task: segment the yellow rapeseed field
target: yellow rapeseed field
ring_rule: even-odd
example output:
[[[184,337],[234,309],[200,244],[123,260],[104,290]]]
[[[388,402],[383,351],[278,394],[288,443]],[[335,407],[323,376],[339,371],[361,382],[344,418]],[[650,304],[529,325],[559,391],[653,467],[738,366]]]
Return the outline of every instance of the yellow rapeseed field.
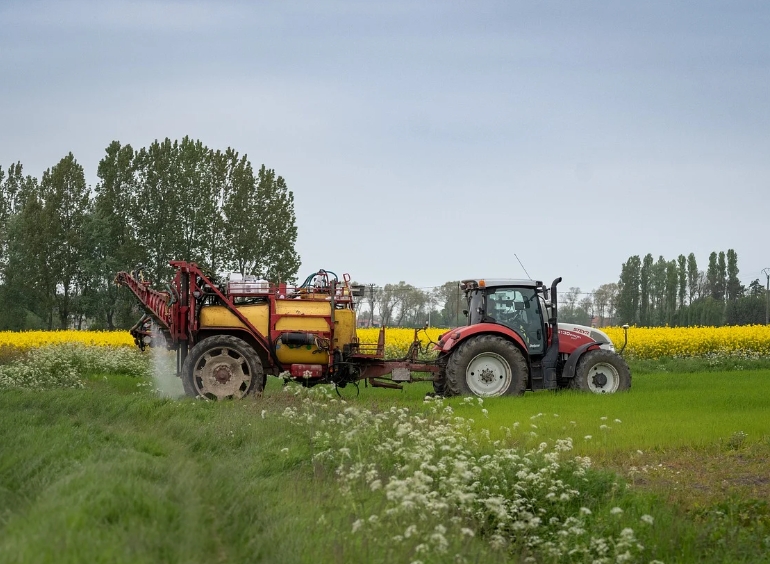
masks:
[[[629,328],[629,339],[624,354],[638,359],[651,359],[674,356],[683,357],[700,357],[711,354],[746,354],[770,356],[770,326],[756,326],[706,327],[657,327],[653,328],[633,327]],[[413,339],[414,329],[388,328],[386,332],[386,351],[391,356],[405,353]],[[623,329],[619,327],[603,328],[618,349],[624,344]],[[376,343],[379,329],[358,329],[359,340],[365,343]],[[435,342],[446,329],[430,328],[427,333]],[[424,346],[428,342],[425,333],[421,332],[419,337]]]
[[[67,330],[65,331],[35,331],[13,332],[6,331],[0,332],[0,347],[6,346],[24,350],[50,345],[73,342],[96,346],[133,346],[135,341],[127,331],[87,331]]]
[[[628,334],[628,343],[625,353],[634,358],[647,359],[676,356],[681,357],[696,357],[711,354],[751,354],[765,356],[770,356],[770,326],[756,325],[750,326],[704,327],[657,327],[653,328],[631,327]],[[622,346],[624,340],[622,328],[615,327],[611,328],[602,328],[618,348]]]
[[[633,327],[629,328],[629,343],[624,353],[633,358],[650,359],[673,356],[686,357],[697,357],[712,354],[745,354],[770,356],[770,326],[754,326],[734,327],[659,327],[655,328]],[[9,347],[25,350],[48,345],[71,342],[100,346],[133,346],[133,339],[127,331],[70,331],[0,332],[0,347]],[[414,329],[400,328],[386,328],[386,355],[390,357],[401,356],[406,352],[414,336]],[[429,346],[431,340],[438,341],[439,335],[448,329],[430,328],[426,331],[420,331],[419,336],[423,347]],[[362,343],[376,343],[380,329],[358,329],[358,336]],[[623,329],[618,327],[603,328],[618,349],[623,345]]]

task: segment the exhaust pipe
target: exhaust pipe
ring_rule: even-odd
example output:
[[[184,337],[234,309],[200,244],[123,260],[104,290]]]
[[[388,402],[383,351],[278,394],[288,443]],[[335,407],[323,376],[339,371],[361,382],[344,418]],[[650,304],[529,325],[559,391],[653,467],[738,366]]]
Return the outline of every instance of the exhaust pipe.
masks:
[[[558,309],[557,286],[562,280],[562,277],[558,277],[552,283],[550,291],[551,313],[548,321],[551,327],[551,342],[542,361],[544,384],[545,389],[553,389],[557,387],[557,381],[556,366],[558,362],[559,348],[558,319]]]

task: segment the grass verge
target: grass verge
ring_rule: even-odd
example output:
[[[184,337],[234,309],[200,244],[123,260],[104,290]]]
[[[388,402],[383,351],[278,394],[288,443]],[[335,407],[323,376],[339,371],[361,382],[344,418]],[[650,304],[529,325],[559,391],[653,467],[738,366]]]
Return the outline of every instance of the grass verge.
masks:
[[[82,390],[0,391],[0,562],[230,562],[451,561],[454,553],[417,553],[418,544],[405,542],[406,521],[395,519],[375,535],[362,528],[354,534],[355,523],[387,510],[381,490],[361,489],[352,497],[343,495],[337,464],[312,457],[323,448],[351,448],[340,441],[321,446],[313,436],[323,423],[301,424],[279,414],[304,409],[303,397],[282,392],[279,380],[271,379],[265,398],[223,403],[162,400],[153,396],[143,380],[127,375],[92,375]],[[479,438],[471,452],[478,459],[505,448],[530,450],[572,436],[575,454],[592,457],[603,470],[591,470],[572,509],[588,508],[596,520],[590,536],[618,539],[621,526],[609,520],[610,510],[619,507],[645,549],[634,554],[631,561],[698,562],[767,562],[770,540],[766,482],[763,471],[768,458],[769,371],[735,373],[648,374],[636,376],[631,393],[605,397],[566,393],[529,393],[522,397],[487,400],[482,405],[457,398],[445,404],[471,425],[467,436]],[[423,400],[427,385],[415,384],[402,391],[362,389],[357,399],[351,387],[340,391],[348,403],[329,402],[323,420],[331,421],[350,407],[382,414],[394,406],[429,419]],[[466,561],[513,561],[536,556],[538,562],[549,560],[545,552],[491,548],[482,526],[475,522],[476,536],[447,541]],[[362,444],[381,444],[397,435],[396,427],[386,426]],[[350,458],[382,468],[386,454],[358,459]],[[567,559],[554,556],[549,561],[590,561],[578,554]],[[654,527],[639,524],[641,515],[653,517]]]

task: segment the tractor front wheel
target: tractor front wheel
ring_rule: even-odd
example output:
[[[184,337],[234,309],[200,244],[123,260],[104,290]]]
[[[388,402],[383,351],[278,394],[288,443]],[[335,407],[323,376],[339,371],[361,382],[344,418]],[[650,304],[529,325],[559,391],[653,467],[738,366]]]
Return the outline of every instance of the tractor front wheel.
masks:
[[[600,349],[587,352],[579,361],[575,375],[570,387],[583,391],[599,394],[609,394],[630,389],[631,385],[631,374],[628,365],[620,355],[608,350]]]
[[[252,392],[258,393],[264,390],[265,377],[261,361],[255,350],[246,342],[236,337],[228,335],[216,335],[202,340],[191,349],[182,367],[182,377],[185,393],[192,397],[202,397],[214,400],[229,399],[240,399]]]
[[[445,395],[474,395],[482,397],[491,397],[505,395],[522,395],[527,386],[528,374],[528,366],[523,354],[514,344],[501,337],[493,335],[481,335],[469,339],[461,344],[452,353],[447,364],[445,383]]]

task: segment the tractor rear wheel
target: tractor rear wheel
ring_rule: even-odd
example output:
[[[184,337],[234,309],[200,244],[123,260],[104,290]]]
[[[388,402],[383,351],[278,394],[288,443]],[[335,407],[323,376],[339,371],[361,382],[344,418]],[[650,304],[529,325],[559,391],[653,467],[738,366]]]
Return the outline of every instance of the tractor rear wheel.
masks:
[[[629,367],[623,358],[612,351],[601,349],[588,352],[579,360],[574,378],[571,383],[571,387],[579,390],[599,394],[609,394],[630,389],[631,385],[631,375]]]
[[[246,342],[236,337],[228,335],[217,335],[203,339],[191,349],[182,367],[182,377],[185,393],[192,397],[202,397],[214,400],[229,399],[241,399],[251,392],[260,393],[264,390],[265,377],[261,360],[254,349]]]
[[[523,394],[527,386],[528,374],[528,366],[523,354],[514,344],[501,337],[493,335],[480,335],[469,339],[461,344],[452,353],[447,364],[445,383],[445,395],[474,395],[482,397]]]

